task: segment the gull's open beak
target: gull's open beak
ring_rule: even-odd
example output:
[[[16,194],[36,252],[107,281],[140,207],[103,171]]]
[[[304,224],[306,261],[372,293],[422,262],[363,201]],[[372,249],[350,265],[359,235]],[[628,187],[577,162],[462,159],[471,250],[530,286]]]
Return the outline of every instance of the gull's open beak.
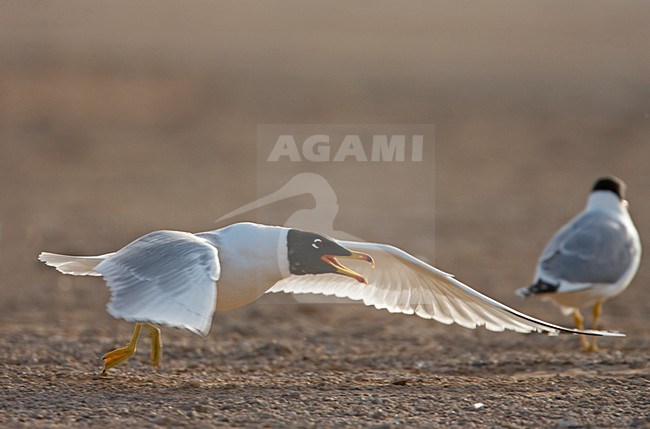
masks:
[[[375,267],[375,263],[372,257],[364,253],[351,251],[351,254],[348,256],[343,256],[323,255],[321,258],[322,260],[335,268],[336,273],[347,276],[353,278],[358,281],[367,285],[368,283],[366,279],[361,275],[350,269],[341,264],[336,258],[358,259],[366,261],[370,263],[373,268]]]

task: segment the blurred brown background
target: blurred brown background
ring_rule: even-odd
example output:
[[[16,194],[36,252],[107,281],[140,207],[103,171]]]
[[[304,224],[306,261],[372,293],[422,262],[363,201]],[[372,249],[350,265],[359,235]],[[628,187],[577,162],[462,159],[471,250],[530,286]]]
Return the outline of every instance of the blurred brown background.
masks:
[[[374,191],[342,204],[336,227],[369,240],[393,243],[417,255],[434,256],[436,265],[496,299],[547,320],[570,325],[551,305],[518,301],[512,291],[530,283],[538,255],[553,232],[582,208],[595,178],[612,173],[627,181],[631,212],[647,248],[650,231],[650,5],[647,1],[346,2],[126,1],[29,1],[0,3],[0,340],[0,364],[17,379],[2,381],[9,402],[21,390],[21,404],[5,408],[37,413],[44,405],[28,401],[49,395],[48,386],[38,393],[15,385],[26,368],[39,372],[30,382],[39,384],[54,368],[71,378],[59,388],[78,410],[88,397],[105,403],[104,388],[85,383],[97,368],[99,355],[126,340],[132,327],[105,314],[108,292],[99,279],[63,276],[35,261],[40,250],[74,254],[98,254],[114,250],[140,235],[159,228],[201,231],[214,228],[216,218],[257,197],[256,125],[261,124],[434,124],[436,128],[435,219],[413,210],[412,182],[375,184],[391,191],[381,200]],[[625,339],[600,342],[613,353],[586,357],[575,353],[577,339],[536,337],[475,331],[356,306],[297,306],[293,312],[266,297],[244,309],[217,315],[211,336],[203,340],[188,333],[166,330],[166,368],[154,383],[190,383],[173,392],[210,397],[223,394],[221,383],[293,383],[292,376],[331,377],[321,383],[339,385],[341,371],[424,371],[429,374],[483,374],[483,365],[507,378],[484,381],[487,396],[508,390],[511,371],[547,370],[624,371],[630,400],[612,411],[599,400],[576,407],[566,402],[567,413],[589,420],[592,410],[603,410],[596,423],[626,427],[639,409],[628,402],[640,397],[632,386],[647,362],[650,270],[643,260],[637,278],[623,295],[605,305],[604,326],[628,333]],[[442,416],[465,399],[465,389],[454,390],[459,378],[444,378],[445,389],[436,390],[436,402],[416,396],[442,382],[430,379],[411,393]],[[560,418],[539,408],[556,405],[541,400],[532,415],[518,409],[519,424],[550,424]],[[295,209],[310,207],[314,202],[305,196],[268,208],[279,224]],[[146,351],[123,366],[127,389],[146,371]],[[546,376],[531,381],[529,396],[556,389]],[[215,389],[207,395],[193,384],[201,369]],[[416,404],[388,382],[385,399],[399,392],[398,408]],[[483,424],[501,425],[500,407],[493,407]],[[586,392],[599,380],[580,378],[571,387]],[[251,392],[268,411],[268,389]],[[137,396],[156,402],[160,396],[139,387]],[[234,421],[244,425],[259,421],[244,412]],[[604,393],[622,373],[616,371],[602,387]],[[355,376],[344,383],[355,385],[374,382]],[[358,217],[359,209],[376,211],[375,216]],[[246,367],[262,372],[238,376]],[[420,423],[415,410],[406,422]],[[240,391],[227,390],[226,403]],[[354,397],[341,391],[341,401]],[[274,416],[285,416],[285,405]],[[318,414],[309,409],[305,420]]]
[[[368,239],[394,243],[423,256],[436,251],[436,263],[479,289],[518,307],[542,311],[548,307],[524,307],[510,293],[530,281],[536,258],[552,233],[582,207],[594,178],[605,173],[615,174],[627,181],[632,213],[642,237],[650,236],[650,140],[650,5],[646,2],[506,2],[502,3],[424,2],[404,6],[385,2],[330,3],[326,4],[146,1],[94,2],[5,2],[0,15],[0,287],[3,324],[40,315],[44,306],[57,313],[64,304],[89,306],[99,314],[107,293],[87,279],[63,279],[34,261],[40,249],[89,255],[114,250],[142,233],[161,228],[196,231],[214,228],[214,219],[256,197],[255,126],[265,123],[427,123],[436,124],[436,219],[419,219],[420,224],[398,222],[416,195],[404,192],[391,195],[395,213],[378,213],[376,222],[358,221],[342,207],[338,221],[354,234]],[[612,317],[641,317],[650,310],[644,299],[649,273],[644,264],[632,287],[605,312]],[[312,205],[308,197],[289,202],[291,208]],[[433,221],[437,227],[435,237],[420,238]],[[361,205],[381,204],[359,195]],[[58,286],[71,283],[75,287],[60,294]],[[288,210],[282,204],[275,206],[283,216]],[[546,317],[561,321],[552,310]]]

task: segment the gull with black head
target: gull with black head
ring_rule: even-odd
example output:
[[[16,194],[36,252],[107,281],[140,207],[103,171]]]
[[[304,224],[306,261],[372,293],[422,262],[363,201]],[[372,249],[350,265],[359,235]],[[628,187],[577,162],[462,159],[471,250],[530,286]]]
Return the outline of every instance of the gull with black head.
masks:
[[[137,323],[130,343],[104,355],[104,373],[134,354],[141,327],[148,329],[152,338],[151,362],[158,367],[162,356],[161,325],[185,329],[204,336],[210,329],[213,313],[247,305],[267,292],[317,293],[360,300],[367,305],[436,320],[446,324],[457,323],[468,328],[483,326],[493,331],[542,332],[550,334],[566,333],[605,336],[622,336],[617,333],[568,329],[527,316],[483,295],[443,272],[395,247],[383,244],[333,240],[323,235],[284,227],[245,223],[237,223],[217,230],[195,234],[176,231],[156,231],[139,238],[114,253],[87,257],[69,256],[43,252],[38,259],[66,274],[103,276],[112,294],[106,309],[112,316]],[[338,260],[345,259],[346,266]]]

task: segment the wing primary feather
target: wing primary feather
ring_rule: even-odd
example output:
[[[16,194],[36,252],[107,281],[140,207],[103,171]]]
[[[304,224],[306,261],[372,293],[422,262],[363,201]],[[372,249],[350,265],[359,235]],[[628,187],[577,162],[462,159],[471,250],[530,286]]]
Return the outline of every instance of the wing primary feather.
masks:
[[[374,270],[364,264],[355,264],[352,268],[368,279],[369,284],[364,286],[342,276],[330,275],[306,276],[291,276],[276,283],[268,292],[310,293],[321,293],[363,301],[367,305],[393,312],[413,314],[447,324],[457,323],[468,328],[483,326],[492,331],[512,330],[523,333],[543,332],[553,336],[559,333],[582,334],[604,336],[624,336],[620,333],[601,331],[581,331],[552,324],[521,313],[503,304],[476,291],[450,275],[430,265],[395,247],[381,244],[345,241],[339,241],[340,244],[350,250],[368,253],[377,262]]]

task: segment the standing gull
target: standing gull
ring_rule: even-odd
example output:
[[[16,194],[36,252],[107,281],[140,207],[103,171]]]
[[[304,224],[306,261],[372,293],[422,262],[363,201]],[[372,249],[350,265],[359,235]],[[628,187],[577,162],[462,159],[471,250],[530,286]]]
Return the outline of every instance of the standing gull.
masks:
[[[619,294],[627,288],[637,271],[641,256],[641,246],[638,233],[628,212],[624,182],[616,177],[605,177],[596,181],[588,200],[587,207],[554,235],[544,249],[537,266],[534,282],[531,286],[517,290],[517,294],[522,297],[539,296],[552,299],[565,315],[573,314],[577,329],[582,329],[584,320],[579,308],[593,306],[593,320],[592,329],[596,329],[598,319],[601,314],[603,302]],[[589,342],[584,336],[580,336],[581,346],[586,351],[597,351],[596,338]]]
[[[580,331],[561,327],[527,316],[483,295],[441,271],[399,249],[388,245],[334,240],[322,235],[289,228],[248,223],[238,223],[214,231],[195,234],[175,231],[156,231],[137,239],[117,252],[91,257],[68,256],[42,252],[38,259],[66,274],[103,276],[112,294],[107,309],[112,316],[137,323],[130,343],[104,355],[104,373],[134,354],[141,327],[148,329],[152,338],[151,361],[156,366],[160,365],[162,344],[158,324],[186,329],[201,335],[208,335],[214,311],[236,308],[252,302],[267,292],[318,293],[361,300],[367,305],[436,320],[446,324],[457,323],[468,328],[483,326],[492,331],[512,330],[523,333],[542,332],[553,335],[563,333],[616,336],[621,334],[598,331]],[[341,264],[338,258],[347,258],[354,269]]]

